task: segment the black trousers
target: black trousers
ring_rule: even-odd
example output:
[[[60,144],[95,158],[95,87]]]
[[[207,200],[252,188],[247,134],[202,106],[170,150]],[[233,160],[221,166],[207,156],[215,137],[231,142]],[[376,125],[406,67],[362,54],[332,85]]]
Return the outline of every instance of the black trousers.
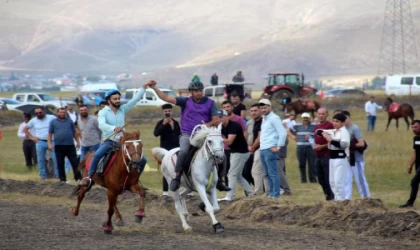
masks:
[[[165,178],[166,177],[161,178],[163,179],[163,190],[164,192],[168,192],[168,183]]]
[[[245,163],[242,174],[243,178],[249,182],[247,183],[254,185],[254,181],[251,173],[254,159],[254,154],[250,154],[250,155],[248,159]]]
[[[418,192],[420,181],[420,166],[416,166],[416,172],[414,177],[412,178],[411,183],[411,191],[409,201],[408,199],[407,204],[413,205],[416,199]]]
[[[37,159],[35,142],[29,139],[25,139],[24,141],[23,139],[23,149],[26,165],[26,166],[30,168],[35,165],[37,164]]]
[[[325,156],[327,157],[315,157],[315,166],[317,170],[318,180],[318,181],[322,188],[325,196],[326,196],[326,200],[333,200],[334,198],[334,194],[331,189],[329,179],[329,157]]]
[[[225,157],[223,167],[223,171],[220,171],[223,173],[225,185],[228,186],[228,175],[227,177],[230,167],[230,152],[231,154],[230,150],[225,150]]]
[[[74,145],[55,145],[54,149],[57,162],[57,165],[59,177],[60,181],[66,181],[65,164],[65,158],[66,156],[69,160],[73,170],[74,178],[76,181],[82,178],[80,171],[78,171],[78,161],[77,156],[76,149]]]

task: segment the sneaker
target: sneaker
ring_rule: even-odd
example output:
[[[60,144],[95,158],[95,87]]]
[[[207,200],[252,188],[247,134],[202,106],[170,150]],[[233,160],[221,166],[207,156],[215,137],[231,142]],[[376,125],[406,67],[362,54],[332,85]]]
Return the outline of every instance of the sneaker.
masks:
[[[280,195],[283,195],[285,192],[285,190],[281,188],[280,189]]]
[[[406,204],[399,206],[399,208],[413,208],[413,205],[411,204],[406,203]]]
[[[229,187],[224,185],[221,181],[218,181],[216,186],[216,190],[217,189],[222,192],[226,192],[231,191],[231,187],[230,189]]]
[[[292,195],[291,191],[284,191],[283,195],[286,196],[291,196]]]
[[[69,184],[69,181],[60,181],[60,183]]]
[[[169,193],[166,191],[165,190],[162,194],[162,196],[169,196]]]
[[[179,189],[180,185],[180,180],[179,180],[175,178],[175,179],[172,180],[170,184],[169,189],[174,192]]]
[[[225,198],[218,199],[218,201],[232,201],[232,199],[228,197],[223,197]]]
[[[192,197],[194,196],[194,192],[191,192],[187,194],[187,196]]]

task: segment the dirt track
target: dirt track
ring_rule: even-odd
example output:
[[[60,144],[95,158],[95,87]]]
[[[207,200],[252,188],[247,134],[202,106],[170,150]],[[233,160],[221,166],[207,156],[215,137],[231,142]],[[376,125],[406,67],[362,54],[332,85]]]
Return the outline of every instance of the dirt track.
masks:
[[[193,233],[184,233],[171,199],[164,199],[151,193],[147,195],[146,211],[147,217],[143,220],[143,224],[135,224],[133,215],[136,209],[136,196],[126,193],[120,199],[120,209],[126,224],[124,227],[116,227],[112,235],[103,235],[101,224],[105,217],[105,193],[103,189],[93,189],[86,199],[79,216],[74,218],[69,212],[75,198],[69,196],[72,185],[8,181],[0,180],[0,249],[131,249],[138,247],[145,249],[302,249],[419,249],[418,231],[418,214],[414,212],[395,214],[381,207],[380,201],[374,200],[356,203],[324,204],[303,207],[295,206],[260,198],[240,200],[231,204],[222,204],[222,211],[216,216],[227,230],[222,234],[213,234],[209,217],[198,209],[198,199],[194,196],[189,202],[189,211],[192,215],[190,224],[193,228]],[[386,221],[388,217],[393,218],[393,222],[402,225],[408,220],[412,221],[402,228],[391,231],[391,226],[381,225],[381,223],[392,224]],[[361,220],[366,231],[357,231],[355,224]],[[375,231],[374,224],[379,225],[383,230]],[[324,219],[323,214],[330,214],[330,220]],[[53,197],[68,197],[73,200],[58,199]],[[382,234],[379,231],[388,231],[390,235]],[[371,223],[370,217],[376,218],[376,222]],[[342,212],[347,215],[336,219]],[[382,235],[386,236],[362,236],[360,235]],[[348,226],[342,228],[339,224]]]

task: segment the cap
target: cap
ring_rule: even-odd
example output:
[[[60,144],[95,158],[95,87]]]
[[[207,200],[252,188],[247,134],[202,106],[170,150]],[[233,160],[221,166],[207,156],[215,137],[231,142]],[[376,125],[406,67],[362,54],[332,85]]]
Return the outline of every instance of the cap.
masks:
[[[227,116],[228,115],[226,111],[224,110],[218,110],[217,115],[220,116]]]
[[[266,99],[261,99],[259,102],[260,106],[268,105],[271,106],[271,104],[270,100]]]
[[[311,117],[309,113],[305,112],[303,114],[302,112],[301,118],[310,118]]]

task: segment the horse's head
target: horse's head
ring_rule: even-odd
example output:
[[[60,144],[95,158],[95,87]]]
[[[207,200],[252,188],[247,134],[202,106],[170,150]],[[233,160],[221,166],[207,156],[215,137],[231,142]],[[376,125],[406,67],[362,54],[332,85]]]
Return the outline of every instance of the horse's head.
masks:
[[[222,124],[218,124],[220,125],[216,128],[210,128],[210,130],[208,134],[204,143],[204,145],[209,156],[214,157],[215,161],[219,163],[223,162],[225,154],[224,153],[224,147],[223,138],[221,132]]]
[[[387,110],[389,106],[393,103],[393,101],[390,97],[386,97],[384,102],[384,106],[386,109]]]
[[[122,152],[124,161],[129,163],[127,164],[129,165],[133,164],[138,167],[141,161],[141,160],[143,153],[143,145],[140,139],[140,131],[138,130],[132,133],[124,132],[123,135],[120,140],[122,148]]]

